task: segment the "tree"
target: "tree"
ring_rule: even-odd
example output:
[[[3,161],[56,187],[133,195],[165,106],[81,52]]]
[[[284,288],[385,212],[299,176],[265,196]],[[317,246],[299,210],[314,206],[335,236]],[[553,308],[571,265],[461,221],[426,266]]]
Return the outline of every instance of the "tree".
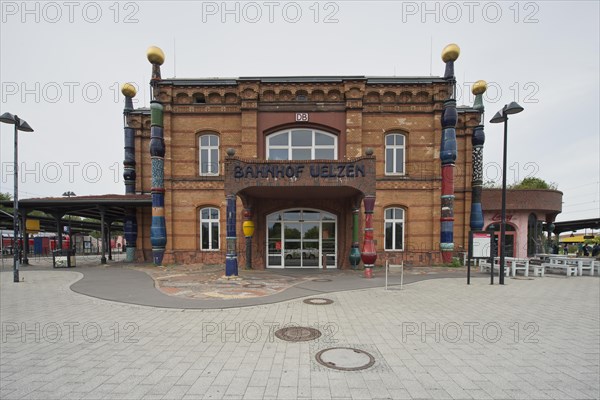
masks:
[[[0,201],[11,201],[12,199],[12,195],[9,193],[4,193],[0,192]],[[0,205],[0,210],[4,211],[11,214],[13,213],[13,208]]]
[[[522,180],[522,181],[510,186],[510,189],[537,189],[556,190],[558,186],[554,183],[548,183],[544,180],[539,178],[533,177],[529,177]]]

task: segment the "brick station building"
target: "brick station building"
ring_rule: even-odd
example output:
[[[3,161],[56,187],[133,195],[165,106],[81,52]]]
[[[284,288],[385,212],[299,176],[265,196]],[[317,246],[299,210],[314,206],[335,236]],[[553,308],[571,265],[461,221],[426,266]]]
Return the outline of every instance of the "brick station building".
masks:
[[[236,229],[238,240],[236,246],[240,267],[246,265],[246,245],[252,243],[252,268],[351,268],[350,255],[355,225],[362,246],[365,223],[363,198],[374,196],[373,230],[378,266],[387,259],[415,264],[440,263],[441,166],[439,157],[442,127],[440,121],[444,101],[448,99],[452,86],[442,77],[400,77],[320,76],[316,77],[252,77],[232,79],[161,79],[155,83],[155,96],[164,108],[164,214],[167,236],[164,263],[191,263],[224,264],[226,250],[226,197],[233,194],[237,202]],[[471,188],[471,129],[479,123],[479,112],[469,107],[458,107],[457,154],[455,173],[454,228],[455,250],[465,249],[468,241]],[[151,193],[150,109],[136,109],[129,114],[129,126],[135,131],[135,193]],[[137,210],[137,260],[152,260],[150,238],[151,210]],[[242,225],[245,220],[253,221],[255,230],[249,243],[244,237]]]

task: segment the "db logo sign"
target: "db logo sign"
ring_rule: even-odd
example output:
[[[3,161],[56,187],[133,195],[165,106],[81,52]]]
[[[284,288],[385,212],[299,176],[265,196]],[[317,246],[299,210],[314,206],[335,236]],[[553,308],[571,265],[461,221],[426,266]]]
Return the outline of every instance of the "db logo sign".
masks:
[[[296,122],[308,122],[309,120],[309,114],[307,113],[296,113]]]

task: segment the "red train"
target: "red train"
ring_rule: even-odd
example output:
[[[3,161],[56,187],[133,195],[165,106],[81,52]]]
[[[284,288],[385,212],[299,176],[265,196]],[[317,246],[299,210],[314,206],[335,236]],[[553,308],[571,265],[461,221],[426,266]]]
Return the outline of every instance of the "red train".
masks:
[[[56,237],[38,237],[29,239],[29,253],[36,254],[50,254],[53,250],[58,249],[58,241]],[[12,254],[13,242],[13,238],[3,235],[2,238],[2,254]],[[62,238],[62,249],[70,249],[70,239],[69,235],[64,235]],[[21,250],[23,247],[23,240],[21,238],[19,242]]]

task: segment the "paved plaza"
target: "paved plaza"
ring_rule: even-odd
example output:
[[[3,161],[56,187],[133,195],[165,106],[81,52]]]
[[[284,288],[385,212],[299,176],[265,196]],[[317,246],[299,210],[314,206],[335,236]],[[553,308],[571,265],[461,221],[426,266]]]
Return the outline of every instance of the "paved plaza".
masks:
[[[387,290],[377,287],[326,293],[315,289],[313,297],[325,297],[334,301],[327,305],[304,304],[305,297],[252,306],[222,309],[160,308],[106,300],[75,292],[70,286],[82,279],[81,267],[74,270],[32,270],[20,272],[25,281],[14,285],[11,271],[0,272],[2,338],[0,356],[0,399],[423,399],[596,399],[600,397],[599,371],[600,357],[600,278],[552,276],[532,279],[506,279],[506,286],[490,286],[488,278],[479,276],[467,287],[464,277],[423,280]],[[331,347],[351,347],[371,354],[376,362],[369,368],[359,371],[340,371],[326,367],[315,360],[316,353]],[[312,341],[286,342],[273,334],[283,326],[302,326],[318,329],[322,336]],[[108,282],[118,268],[105,270]]]

